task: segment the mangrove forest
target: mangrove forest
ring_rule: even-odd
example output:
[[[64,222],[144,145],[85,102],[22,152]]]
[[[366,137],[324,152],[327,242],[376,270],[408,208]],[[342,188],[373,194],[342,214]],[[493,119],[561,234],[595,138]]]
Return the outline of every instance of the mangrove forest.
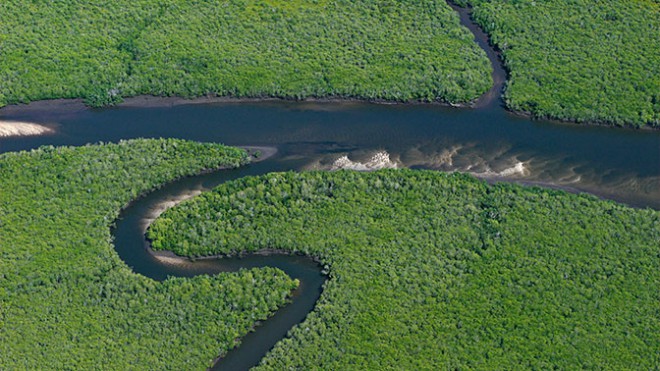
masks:
[[[588,195],[508,184],[489,185],[468,175],[418,170],[384,170],[371,173],[337,172],[274,173],[231,181],[163,213],[147,231],[155,247],[191,257],[275,249],[311,255],[323,263],[330,277],[314,311],[264,358],[259,369],[496,369],[635,368],[652,369],[658,366],[657,351],[660,347],[660,324],[658,313],[660,274],[660,212],[634,209]]]
[[[284,303],[297,284],[277,268],[263,268],[210,276],[202,275],[191,278],[172,278],[158,282],[132,272],[118,256],[112,243],[110,229],[120,210],[136,197],[176,178],[196,174],[203,170],[238,166],[247,162],[245,151],[214,144],[203,144],[172,139],[124,141],[118,144],[93,145],[81,147],[45,147],[29,152],[0,154],[0,369],[159,369],[163,370],[204,369],[213,363],[214,358],[232,348],[259,321],[265,319]]]

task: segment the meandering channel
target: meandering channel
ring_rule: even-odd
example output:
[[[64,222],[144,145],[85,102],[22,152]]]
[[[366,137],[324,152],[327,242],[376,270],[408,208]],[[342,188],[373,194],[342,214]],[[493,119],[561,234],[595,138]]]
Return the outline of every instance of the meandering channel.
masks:
[[[202,105],[179,105],[180,101],[158,100],[151,106],[132,106],[131,100],[123,107],[95,110],[85,108],[80,102],[62,101],[34,103],[27,107],[7,107],[0,110],[0,121],[33,122],[45,125],[54,131],[47,136],[0,138],[0,152],[24,150],[43,145],[80,145],[91,142],[112,141],[136,137],[174,137],[239,145],[247,143],[277,147],[281,152],[274,158],[239,169],[222,171],[180,180],[154,192],[135,202],[123,212],[114,232],[116,248],[122,259],[138,273],[161,281],[170,276],[193,276],[269,265],[277,267],[302,282],[292,302],[242,340],[242,345],[216,364],[216,369],[245,369],[257,364],[266,352],[294,325],[302,321],[318,299],[325,279],[316,263],[308,257],[279,255],[257,255],[241,258],[188,261],[184,259],[160,259],[148,252],[144,234],[145,223],[155,207],[174,201],[183,194],[193,194],[210,189],[227,180],[274,171],[317,168],[330,169],[345,157],[352,166],[380,166],[417,167],[453,171],[466,171],[486,178],[572,188],[576,191],[586,191],[636,206],[660,209],[660,133],[601,127],[589,127],[532,120],[505,112],[499,97],[506,77],[496,52],[488,44],[487,37],[470,19],[468,9],[452,6],[460,15],[462,24],[471,30],[493,64],[494,86],[470,108],[455,108],[436,105],[379,105],[351,102],[230,102]]]
[[[504,107],[501,94],[507,77],[507,74],[501,62],[499,54],[489,43],[488,37],[478,25],[472,21],[470,8],[462,7],[455,4],[451,1],[447,1],[448,5],[459,14],[461,24],[469,29],[473,33],[475,42],[485,51],[493,69],[492,74],[493,84],[490,90],[479,98],[475,103],[474,108],[480,108],[498,104],[502,107]]]
[[[242,370],[255,366],[273,345],[286,335],[290,328],[303,321],[314,305],[320,295],[325,278],[318,263],[309,257],[279,254],[250,255],[242,257],[201,259],[193,261],[166,254],[152,254],[149,249],[149,245],[144,236],[145,229],[153,218],[154,210],[160,211],[163,205],[171,206],[185,198],[216,186],[226,181],[245,176],[262,174],[283,169],[266,162],[250,164],[244,168],[231,170],[223,170],[190,178],[185,178],[167,185],[134,202],[122,212],[113,232],[116,250],[120,256],[135,272],[157,280],[163,280],[170,276],[191,277],[200,274],[215,274],[221,272],[231,272],[246,268],[271,266],[279,268],[291,277],[300,280],[300,287],[293,293],[292,302],[276,312],[274,316],[259,325],[256,331],[249,334],[241,340],[241,346],[231,351],[214,366],[213,370]]]

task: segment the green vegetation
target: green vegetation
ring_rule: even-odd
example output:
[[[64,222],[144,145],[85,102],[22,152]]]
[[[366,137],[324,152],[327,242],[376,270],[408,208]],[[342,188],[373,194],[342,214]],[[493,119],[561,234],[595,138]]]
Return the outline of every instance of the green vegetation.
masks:
[[[125,96],[144,94],[192,97],[207,94],[260,97],[271,96],[290,98],[321,97],[348,97],[405,101],[412,100],[460,102],[470,101],[488,90],[491,84],[490,66],[483,50],[473,43],[473,35],[459,24],[459,17],[443,1],[364,0],[312,1],[290,0],[230,1],[136,0],[107,0],[33,1],[5,0],[0,6],[0,105],[42,99],[84,97],[88,104],[96,106],[115,103]]]
[[[474,5],[474,18],[490,36],[493,43],[501,49],[506,67],[511,73],[505,93],[506,104],[513,110],[530,112],[536,116],[588,122],[601,122],[610,124],[660,127],[660,2],[648,0],[515,0],[462,0],[457,3]]]
[[[660,290],[660,213],[652,210],[637,210],[589,196],[506,184],[490,185],[466,175],[406,170],[390,170],[373,173],[340,172],[276,173],[229,182],[161,215],[148,232],[159,247],[190,256],[273,248],[319,256],[331,276],[314,311],[266,356],[261,365],[263,369],[471,369],[655,369],[660,367]]]
[[[215,276],[198,276],[192,279],[170,278],[161,283],[133,273],[118,257],[111,243],[110,226],[122,207],[139,195],[175,178],[193,174],[209,168],[234,167],[246,162],[245,151],[214,144],[202,144],[176,140],[132,140],[119,143],[72,148],[44,147],[31,152],[0,154],[0,370],[79,369],[140,369],[177,370],[200,369],[210,366],[214,357],[230,348],[259,320],[265,318],[283,303],[296,284],[278,269],[255,269]]]

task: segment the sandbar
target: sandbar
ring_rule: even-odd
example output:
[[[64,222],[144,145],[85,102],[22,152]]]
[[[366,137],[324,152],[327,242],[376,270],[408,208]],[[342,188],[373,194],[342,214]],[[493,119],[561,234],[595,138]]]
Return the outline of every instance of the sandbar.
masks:
[[[39,135],[50,134],[55,131],[51,128],[38,124],[25,122],[11,121],[0,121],[0,137],[4,138],[6,137],[29,136],[34,136]]]

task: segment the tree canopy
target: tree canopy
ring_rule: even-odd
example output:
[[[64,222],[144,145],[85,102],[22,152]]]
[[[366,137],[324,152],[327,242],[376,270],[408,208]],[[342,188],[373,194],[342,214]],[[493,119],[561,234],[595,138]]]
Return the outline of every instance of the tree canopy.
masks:
[[[203,144],[171,139],[167,140],[134,140],[111,144],[77,147],[45,147],[29,152],[0,154],[0,369],[137,369],[162,370],[203,369],[210,366],[214,358],[232,348],[253,326],[283,304],[296,283],[278,269],[271,268],[246,270],[236,273],[188,278],[171,278],[158,282],[132,272],[118,256],[111,242],[110,227],[122,207],[139,195],[176,178],[220,167],[234,167],[246,162],[245,151],[216,144]]]
[[[501,49],[505,66],[510,75],[504,95],[507,106],[514,110],[529,112],[538,117],[546,117],[583,122],[600,122],[605,124],[660,127],[660,2],[647,0],[514,0],[462,0],[457,2],[474,6],[474,18],[488,33],[492,43]]]
[[[272,0],[246,1],[119,0],[25,1],[7,0],[0,5],[0,105],[52,98],[85,98],[88,104],[97,106],[116,103],[123,97],[143,94],[191,97],[209,94],[244,97],[278,97],[296,99],[315,97],[338,97],[374,100],[468,102],[486,92],[492,83],[489,62],[484,52],[473,41],[473,35],[459,23],[459,18],[446,3],[437,1],[365,0],[312,1]]]
[[[276,173],[235,180],[165,212],[148,230],[155,246],[189,256],[250,251],[269,247],[319,256],[330,276],[314,311],[266,356],[259,369],[451,369],[658,368],[660,341],[660,290],[660,213],[652,210],[636,210],[591,196],[506,184],[491,186],[467,175],[411,170],[388,170],[371,173],[337,172]]]

